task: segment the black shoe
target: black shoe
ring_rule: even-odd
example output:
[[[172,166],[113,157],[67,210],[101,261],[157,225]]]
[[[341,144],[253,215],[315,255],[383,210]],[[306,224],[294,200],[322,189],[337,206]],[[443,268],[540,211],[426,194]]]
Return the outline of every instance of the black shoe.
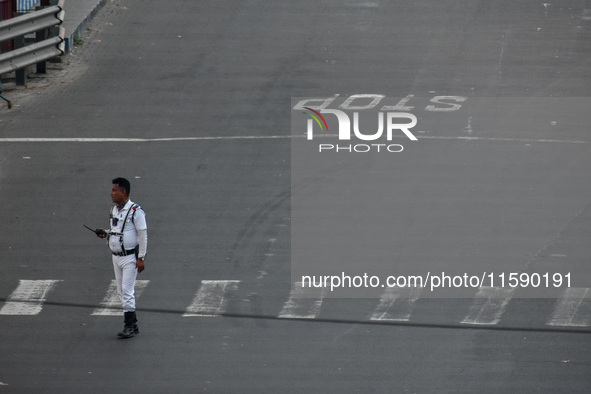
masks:
[[[132,326],[134,334],[139,334],[139,329],[137,323],[138,322],[134,311],[133,313],[133,326]]]
[[[124,338],[130,338],[134,336],[134,328],[135,312],[125,312],[124,315],[124,327],[123,331],[119,332],[117,336]]]

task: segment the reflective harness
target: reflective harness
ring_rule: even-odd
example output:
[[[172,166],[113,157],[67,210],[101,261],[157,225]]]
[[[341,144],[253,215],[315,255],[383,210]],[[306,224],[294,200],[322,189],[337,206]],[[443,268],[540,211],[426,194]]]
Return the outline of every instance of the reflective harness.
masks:
[[[131,221],[134,222],[134,216],[136,211],[139,207],[138,204],[133,204],[128,211],[126,215],[120,232],[110,232],[109,236],[114,235],[119,237],[122,252],[112,252],[113,255],[120,256],[126,256],[135,253],[138,247],[128,250],[124,249],[123,236],[128,217],[132,213]],[[113,208],[110,213],[110,220],[112,224],[114,218],[113,213]]]

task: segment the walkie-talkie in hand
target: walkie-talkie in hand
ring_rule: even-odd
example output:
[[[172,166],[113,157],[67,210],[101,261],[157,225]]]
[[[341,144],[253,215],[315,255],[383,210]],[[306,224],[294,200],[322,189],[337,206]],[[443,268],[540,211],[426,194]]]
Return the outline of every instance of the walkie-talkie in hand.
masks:
[[[106,234],[108,233],[104,230],[100,229],[93,229],[85,225],[83,225],[84,227],[93,232],[99,236],[103,235],[104,236],[108,235]]]

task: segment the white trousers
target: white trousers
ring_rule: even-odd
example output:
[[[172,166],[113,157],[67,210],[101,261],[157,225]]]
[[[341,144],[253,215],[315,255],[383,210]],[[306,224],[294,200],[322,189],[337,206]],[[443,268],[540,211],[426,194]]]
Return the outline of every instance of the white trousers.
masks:
[[[127,256],[112,256],[115,276],[118,294],[121,300],[124,312],[128,312],[135,311],[135,302],[134,287],[137,273],[135,253]]]

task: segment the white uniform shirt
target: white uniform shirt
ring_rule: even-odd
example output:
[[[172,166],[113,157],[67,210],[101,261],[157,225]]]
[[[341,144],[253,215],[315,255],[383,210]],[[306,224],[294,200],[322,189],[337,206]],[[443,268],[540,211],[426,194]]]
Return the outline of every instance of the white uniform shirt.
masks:
[[[123,209],[119,210],[117,206],[114,206],[112,210],[112,215],[109,242],[109,247],[112,252],[119,253],[123,251],[120,240],[120,235],[122,231],[125,218],[127,217],[127,222],[125,225],[123,236],[123,248],[126,250],[134,249],[138,244],[138,234],[137,230],[146,230],[147,228],[146,220],[144,211],[138,206],[135,208],[135,215],[132,209],[128,216],[128,212],[135,204],[130,200],[128,200]],[[116,219],[117,224],[114,225],[115,220],[112,219]]]

